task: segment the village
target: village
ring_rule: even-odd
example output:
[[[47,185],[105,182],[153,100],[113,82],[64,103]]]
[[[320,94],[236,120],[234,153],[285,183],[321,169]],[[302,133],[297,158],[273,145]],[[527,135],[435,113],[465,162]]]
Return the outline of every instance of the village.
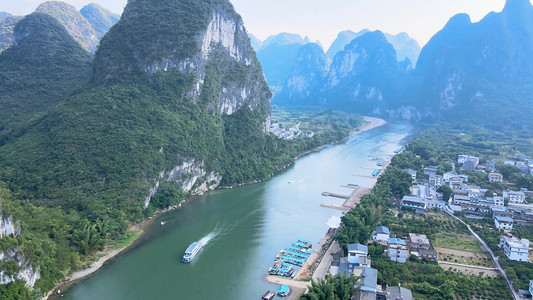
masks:
[[[413,292],[398,282],[393,285],[378,284],[379,270],[373,267],[374,260],[378,259],[378,265],[385,260],[393,263],[402,264],[413,262],[436,264],[445,270],[485,278],[496,278],[503,275],[515,299],[531,299],[533,292],[533,280],[529,281],[529,289],[515,289],[512,284],[494,251],[499,250],[504,254],[507,260],[528,263],[533,259],[530,255],[530,241],[510,234],[515,226],[533,225],[533,202],[533,192],[523,188],[518,190],[498,189],[505,180],[505,176],[497,170],[497,165],[512,166],[519,168],[521,173],[530,175],[533,170],[529,157],[517,153],[516,160],[509,160],[498,164],[491,160],[481,166],[479,156],[459,155],[456,162],[447,162],[452,170],[439,170],[438,166],[424,167],[421,173],[410,169],[404,170],[410,175],[412,180],[410,193],[398,199],[392,200],[393,214],[407,223],[414,221],[441,224],[430,231],[426,229],[407,231],[403,228],[398,231],[382,225],[376,227],[367,243],[353,243],[347,245],[347,250],[344,254],[337,241],[333,241],[340,222],[327,222],[330,227],[327,238],[332,240],[320,252],[320,256],[314,263],[321,272],[312,276],[316,280],[323,278],[326,273],[335,276],[356,276],[358,280],[355,285],[358,289],[357,295],[351,299],[366,300],[414,299]],[[346,185],[342,187],[355,189],[351,196],[326,192],[322,195],[348,199],[339,209],[357,210],[363,196],[371,192],[366,188],[363,193],[357,193],[362,187]],[[488,245],[471,227],[482,228],[487,225],[499,233],[497,245]],[[475,171],[477,179],[485,177],[483,185],[493,187],[487,188],[468,183]],[[385,173],[390,160],[384,159],[383,170],[376,178]],[[330,208],[338,208],[334,205],[321,205]],[[296,289],[297,291],[309,285],[305,284]],[[396,222],[392,228],[400,228]],[[284,283],[291,285],[291,280]]]

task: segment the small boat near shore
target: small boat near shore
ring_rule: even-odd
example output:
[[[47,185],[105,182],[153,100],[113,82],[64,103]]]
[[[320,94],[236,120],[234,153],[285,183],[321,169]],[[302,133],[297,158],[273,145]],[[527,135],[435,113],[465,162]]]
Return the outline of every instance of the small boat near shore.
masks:
[[[376,177],[377,176],[382,172],[380,171],[382,170],[379,169],[375,170],[372,174],[372,176]]]
[[[182,261],[184,263],[190,263],[202,248],[203,246],[203,244],[199,241],[192,243],[186,250],[183,256]]]
[[[262,296],[261,300],[269,300],[274,299],[272,298],[276,295],[274,293],[269,290],[270,291],[268,291]]]

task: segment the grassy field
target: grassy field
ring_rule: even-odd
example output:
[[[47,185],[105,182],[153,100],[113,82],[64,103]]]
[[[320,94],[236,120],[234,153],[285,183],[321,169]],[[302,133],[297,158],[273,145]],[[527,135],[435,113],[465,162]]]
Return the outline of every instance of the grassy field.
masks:
[[[305,106],[301,107],[295,107],[273,106],[272,109],[272,123],[279,123],[287,128],[295,127],[300,122],[300,131],[309,131],[320,132],[326,130],[335,130],[338,125],[340,120],[351,118],[363,118],[358,115],[345,113],[341,111],[336,111],[328,110],[322,107],[309,107]]]
[[[464,235],[448,232],[446,233],[440,233],[436,235],[433,241],[433,244],[435,247],[451,249],[470,252],[479,253],[483,252],[478,243],[473,236],[468,235]]]

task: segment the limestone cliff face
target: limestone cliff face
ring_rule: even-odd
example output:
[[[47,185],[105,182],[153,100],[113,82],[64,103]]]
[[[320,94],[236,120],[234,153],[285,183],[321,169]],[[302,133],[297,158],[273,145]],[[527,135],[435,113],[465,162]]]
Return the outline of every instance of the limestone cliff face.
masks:
[[[0,270],[0,286],[18,280],[22,280],[26,282],[26,286],[33,287],[35,283],[40,277],[39,269],[30,265],[21,252],[22,246],[13,246],[15,247],[10,247],[0,252],[0,263],[15,262],[17,266],[17,270],[9,273],[5,270]],[[0,203],[0,241],[7,236],[15,237],[21,234],[20,222],[14,222],[12,216],[5,216],[1,213],[2,209],[2,205]]]
[[[183,163],[169,171],[162,171],[160,174],[159,179],[150,190],[149,196],[145,199],[144,206],[148,207],[153,196],[158,192],[161,182],[175,182],[180,186],[183,191],[192,195],[200,195],[208,191],[213,190],[218,187],[222,179],[221,175],[215,172],[209,172],[205,170],[205,163],[202,161],[198,161],[194,158],[183,158]]]
[[[142,24],[145,17],[151,13],[166,14],[160,8],[153,5],[150,0],[130,1],[120,21],[103,40],[101,48],[97,56],[94,80],[98,85],[114,81],[139,71],[149,76],[164,73],[178,72],[183,75],[188,75],[194,78],[185,95],[196,103],[205,92],[204,85],[206,77],[214,77],[219,84],[216,97],[208,102],[208,109],[216,111],[222,114],[230,115],[244,106],[248,106],[253,110],[262,107],[270,108],[270,93],[266,86],[264,77],[251,45],[242,20],[235,12],[229,3],[222,1],[212,1],[212,6],[201,11],[190,11],[191,18],[197,18],[195,26],[185,25],[179,17],[173,16],[169,22],[174,24],[164,36],[156,34],[148,40],[119,40],[114,37],[120,34],[132,23]],[[181,7],[179,12],[184,13],[191,9],[183,4],[172,4]],[[119,54],[107,51],[120,46],[124,51]],[[139,36],[144,33],[145,28],[138,28]],[[144,14],[138,14],[143,9]]]
[[[376,112],[387,106],[389,99],[393,94],[391,84],[401,75],[394,48],[386,39],[385,35],[382,32],[376,31],[367,33],[353,40],[350,44],[345,47],[343,51],[337,54],[331,65],[323,90],[323,94],[321,102],[328,105],[337,105],[342,102],[346,106],[355,106],[359,111]]]
[[[97,86],[138,82],[149,83],[178,80],[180,97],[187,102],[186,106],[199,107],[215,119],[222,120],[245,108],[261,114],[261,122],[268,128],[271,94],[241,18],[228,0],[189,0],[183,1],[163,0],[156,3],[152,0],[129,1],[120,20],[106,35],[102,40],[94,61],[93,84]],[[176,182],[186,193],[199,194],[215,188],[221,183],[222,175],[206,166],[213,162],[192,153],[174,152],[162,148],[161,152],[178,158],[182,163],[166,169],[160,169],[158,178],[145,178],[145,187],[148,192],[144,202],[145,207],[150,204],[150,200],[158,191],[160,184],[170,181]]]
[[[1,52],[13,45],[15,41],[14,30],[15,25],[23,18],[19,16],[9,16],[0,21],[0,52]]]

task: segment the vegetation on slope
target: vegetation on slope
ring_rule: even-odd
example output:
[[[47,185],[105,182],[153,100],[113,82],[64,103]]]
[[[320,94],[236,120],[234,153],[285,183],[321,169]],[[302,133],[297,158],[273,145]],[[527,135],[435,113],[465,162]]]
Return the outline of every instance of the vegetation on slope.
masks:
[[[43,114],[48,109],[61,101],[77,87],[87,82],[90,76],[91,60],[91,55],[79,46],[56,20],[47,15],[34,13],[26,17],[16,25],[15,32],[17,39],[17,44],[0,54],[0,145],[4,144],[8,134],[18,130],[22,124],[26,124]]]
[[[40,267],[40,277],[34,289],[41,293],[50,290],[59,279],[87,264],[96,252],[127,235],[129,225],[153,214],[154,210],[177,204],[187,195],[177,183],[163,181],[158,194],[154,196],[148,208],[142,204],[162,171],[170,171],[191,157],[204,162],[204,170],[221,174],[223,186],[267,178],[293,161],[294,157],[311,148],[341,139],[362,122],[360,118],[335,115],[323,118],[332,122],[332,131],[327,130],[311,139],[286,141],[264,133],[265,122],[269,112],[269,92],[256,59],[251,65],[232,63],[231,59],[214,52],[207,64],[204,84],[199,97],[190,97],[197,74],[186,75],[172,69],[149,74],[134,68],[134,52],[145,57],[146,61],[160,58],[176,49],[179,57],[194,56],[199,50],[193,37],[206,26],[215,6],[222,6],[234,13],[228,1],[162,1],[160,6],[145,9],[152,2],[139,0],[129,5],[124,17],[105,37],[95,59],[94,82],[55,98],[59,103],[47,106],[46,113],[37,112],[25,123],[5,131],[0,149],[0,179],[10,193],[5,198],[4,213],[21,220],[22,234],[14,239],[9,238],[5,248],[23,244],[21,250],[31,266]],[[254,92],[233,115],[222,115],[216,108],[222,88],[230,84],[255,85]],[[34,46],[20,50],[17,45],[2,55],[14,55],[19,51],[26,57],[38,57],[56,49],[52,58],[62,58],[67,49]],[[21,73],[17,82],[32,82],[37,77],[48,88],[52,83],[47,79],[62,80],[52,76],[40,78],[33,73]],[[46,23],[47,16],[36,14],[29,17],[37,25],[40,20],[45,29],[58,27],[57,21]],[[66,61],[58,65],[65,67],[71,58],[89,57],[86,52],[74,51],[65,57]],[[75,43],[63,30],[54,44]],[[109,70],[114,74],[128,75],[116,80],[105,80]],[[22,87],[13,84],[14,97],[5,101],[16,100]],[[131,42],[140,53],[125,46]],[[18,284],[12,284],[12,293],[17,292]],[[163,39],[170,35],[179,39]],[[51,91],[42,91],[47,98]],[[26,91],[37,91],[32,86]],[[197,14],[188,14],[189,9]]]
[[[60,1],[48,1],[41,4],[36,8],[35,12],[49,15],[59,21],[76,41],[86,50],[92,53],[96,51],[99,42],[91,25],[74,6]]]
[[[0,53],[11,46],[14,43],[15,39],[14,33],[13,33],[15,25],[24,17],[16,16],[9,16],[0,21]]]
[[[120,16],[104,8],[97,4],[91,3],[81,8],[80,12],[91,25],[96,34],[96,36],[100,41],[103,36],[107,33],[112,26],[117,23],[120,18]]]

